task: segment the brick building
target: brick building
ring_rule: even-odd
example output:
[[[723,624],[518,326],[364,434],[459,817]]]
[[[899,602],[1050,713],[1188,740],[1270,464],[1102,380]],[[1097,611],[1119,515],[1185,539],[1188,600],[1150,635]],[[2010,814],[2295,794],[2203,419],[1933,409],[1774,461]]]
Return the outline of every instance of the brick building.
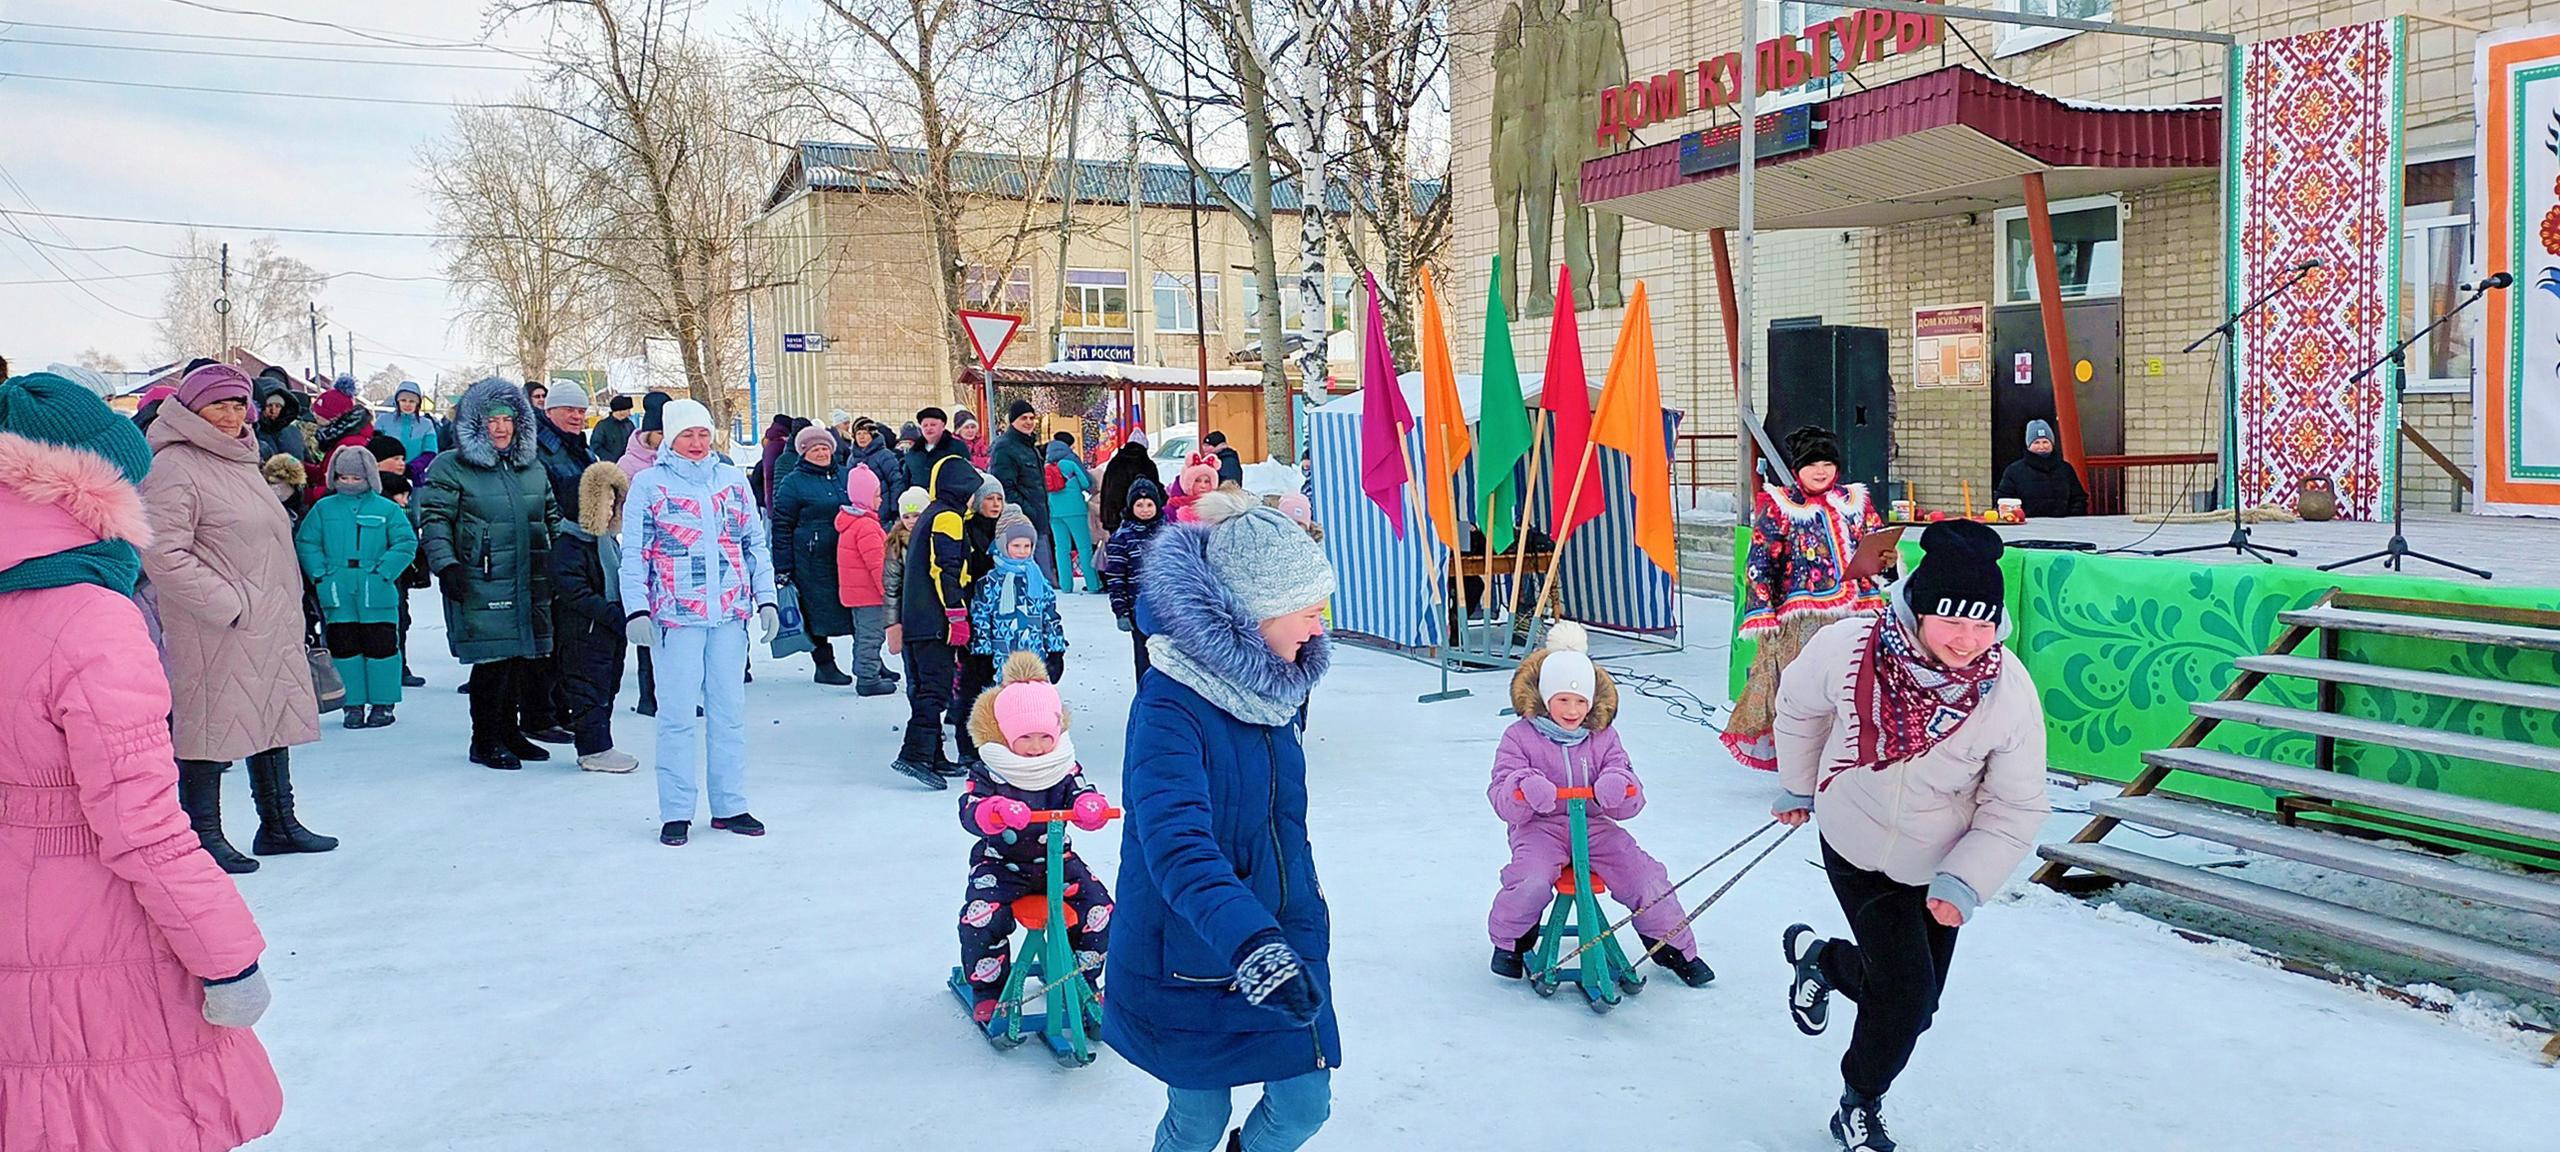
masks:
[[[1984,383],[1928,387],[1915,380],[1914,309],[1947,304],[1987,303],[1992,350],[2021,324],[2033,330],[2036,293],[2019,181],[1971,186],[1885,225],[1794,228],[1760,233],[1753,262],[1756,405],[1768,411],[1769,328],[1802,321],[1885,329],[1889,337],[1896,453],[1891,473],[1928,504],[1953,505],[1968,484],[1979,499],[2015,448],[1994,443],[1995,391],[2010,378],[2011,358],[1995,355]],[[2208,164],[2094,182],[2084,196],[2057,167],[2050,205],[2075,361],[2090,361],[2093,381],[2079,388],[2087,450],[2140,457],[2217,452],[2223,435],[2217,358],[2179,349],[2220,319],[2224,268],[2216,170]],[[2471,278],[2472,48],[2477,30],[2560,16],[2555,0],[2438,0],[2422,4],[2322,0],[1967,0],[1967,6],[2231,34],[2246,42],[2408,13],[2402,308],[2416,322]],[[1693,66],[1740,45],[1739,7],[1685,0],[1458,0],[1452,86],[1455,218],[1448,275],[1463,371],[1473,365],[1491,256],[1501,247],[1508,181],[1495,155],[1508,101],[1540,83],[1523,27],[1587,28],[1625,57],[1617,85]],[[1991,75],[2076,116],[2217,109],[2226,84],[2222,49],[2215,45],[1947,20],[1941,37],[1764,98],[1761,112],[1802,104],[1819,120],[1824,106],[1956,68]],[[1669,399],[1692,414],[1686,430],[1714,435],[1733,429],[1733,390],[1710,231],[1625,218],[1616,261],[1624,286],[1647,280]],[[2408,423],[2467,468],[2472,412],[2469,334],[2450,331],[2413,364]],[[2120,489],[2135,510],[2176,505],[2217,481],[2210,465],[2131,468]],[[1605,144],[1589,132],[1570,145],[1587,157],[1737,122],[1731,107],[1707,112],[1692,98],[1682,113]],[[1859,5],[1762,0],[1760,35],[1799,34],[1858,12]],[[1675,479],[1725,487],[1733,475],[1731,439],[1684,441]],[[2445,471],[2411,454],[2404,487],[2411,509],[2454,508],[2457,488]],[[1602,371],[1621,317],[1605,293],[1582,318],[1588,371]],[[1524,368],[1544,360],[1548,321],[1531,316],[1526,285],[1513,339]],[[1761,169],[1762,211],[1789,193],[1787,164]],[[1585,126],[1601,123],[1597,85],[1588,84],[1572,115]],[[1944,149],[1906,154],[1909,163],[1947,163]]]
[[[1258,295],[1250,240],[1238,220],[1180,164],[1080,161],[1072,172],[1073,199],[1061,310],[1058,234],[1061,194],[1070,184],[1066,165],[1028,157],[972,153],[957,158],[954,174],[965,198],[959,247],[970,256],[966,306],[1027,317],[998,370],[1032,368],[1055,359],[1190,367],[1205,340],[1211,369],[1256,363]],[[771,257],[770,277],[780,285],[756,297],[761,409],[819,416],[838,408],[890,420],[929,404],[948,405],[968,393],[950,372],[922,210],[904,184],[920,157],[854,145],[810,141],[799,146],[749,230]],[[1299,196],[1293,184],[1280,180],[1273,189],[1283,283],[1294,284]],[[1329,255],[1335,332],[1356,330],[1354,277],[1337,249]],[[1149,421],[1156,427],[1192,420],[1189,395],[1167,393]],[[1202,285],[1195,303],[1191,220],[1197,207]],[[786,351],[786,335],[826,337],[824,351]],[[1246,199],[1245,176],[1238,170],[1221,182],[1238,201]],[[1352,233],[1373,264],[1382,252],[1355,224]],[[1426,207],[1440,190],[1426,184],[1415,191]],[[1336,189],[1332,210],[1344,214],[1349,204]],[[1295,327],[1293,301],[1284,301],[1284,322]]]

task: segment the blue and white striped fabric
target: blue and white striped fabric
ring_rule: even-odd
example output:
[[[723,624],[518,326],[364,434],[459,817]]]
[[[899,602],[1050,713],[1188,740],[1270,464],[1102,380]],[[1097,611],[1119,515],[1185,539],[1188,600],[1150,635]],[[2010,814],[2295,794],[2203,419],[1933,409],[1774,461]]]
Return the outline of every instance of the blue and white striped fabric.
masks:
[[[1312,412],[1309,421],[1314,467],[1314,516],[1325,532],[1325,551],[1337,574],[1332,627],[1405,647],[1430,647],[1445,635],[1448,553],[1417,509],[1423,489],[1416,478],[1404,539],[1399,542],[1385,516],[1360,488],[1359,459],[1361,415],[1356,398],[1338,399]],[[1633,543],[1633,498],[1627,483],[1628,460],[1615,452],[1601,451],[1585,484],[1604,484],[1604,514],[1579,528],[1568,542],[1560,568],[1560,615],[1589,625],[1627,631],[1668,633],[1677,629],[1677,590],[1672,577],[1655,566]],[[1570,463],[1560,479],[1550,461],[1543,460],[1530,499],[1532,522],[1544,530],[1549,522],[1548,483],[1571,485]],[[1458,477],[1457,494],[1461,517],[1473,526],[1476,480],[1472,457]],[[1678,413],[1665,412],[1666,440],[1676,432]],[[1412,460],[1421,456],[1419,431],[1408,437]],[[1507,595],[1508,580],[1497,582],[1496,596]],[[1462,389],[1476,381],[1464,376]]]

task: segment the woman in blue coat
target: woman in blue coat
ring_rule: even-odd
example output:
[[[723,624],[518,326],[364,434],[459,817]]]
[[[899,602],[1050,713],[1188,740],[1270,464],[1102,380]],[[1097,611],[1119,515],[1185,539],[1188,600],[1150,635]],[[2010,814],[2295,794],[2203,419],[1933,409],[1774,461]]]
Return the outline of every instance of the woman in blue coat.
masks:
[[[1323,553],[1300,527],[1241,492],[1215,492],[1195,504],[1198,522],[1166,527],[1151,545],[1137,605],[1138,627],[1150,636],[1151,669],[1140,681],[1128,727],[1123,778],[1124,834],[1118,908],[1107,962],[1111,989],[1102,1035],[1123,1057],[1168,1085],[1169,1106],[1156,1134],[1156,1152],[1210,1152],[1226,1136],[1233,1087],[1261,1083],[1263,1098],[1234,1139],[1251,1152],[1288,1152],[1305,1144],[1330,1114],[1329,1076],[1342,1057],[1329,989],[1329,919],[1308,842],[1305,760],[1300,738],[1307,695],[1329,663],[1321,614],[1336,585]]]

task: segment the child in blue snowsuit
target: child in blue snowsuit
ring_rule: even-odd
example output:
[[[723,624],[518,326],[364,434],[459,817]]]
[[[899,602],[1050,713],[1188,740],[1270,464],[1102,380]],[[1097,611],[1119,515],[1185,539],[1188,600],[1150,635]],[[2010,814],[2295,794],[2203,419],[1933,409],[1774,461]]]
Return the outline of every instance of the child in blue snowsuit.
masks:
[[[1031,811],[1073,811],[1072,823],[1091,832],[1107,822],[1108,800],[1085,780],[1069,734],[1066,708],[1035,654],[1018,651],[1006,660],[1002,687],[982,694],[972,711],[969,728],[982,763],[972,767],[958,806],[961,824],[978,838],[972,849],[967,895],[958,920],[962,970],[973,992],[973,1018],[983,1027],[998,1009],[1012,962],[1013,900],[1046,894],[1049,824],[1031,825]],[[1098,988],[1112,910],[1110,892],[1071,848],[1062,848],[1068,931],[1080,971]]]
[[[975,582],[970,615],[971,651],[991,662],[1017,652],[1031,652],[1041,657],[1051,682],[1062,680],[1066,643],[1054,588],[1036,563],[1037,530],[1017,507],[1007,507],[997,521],[989,571]]]

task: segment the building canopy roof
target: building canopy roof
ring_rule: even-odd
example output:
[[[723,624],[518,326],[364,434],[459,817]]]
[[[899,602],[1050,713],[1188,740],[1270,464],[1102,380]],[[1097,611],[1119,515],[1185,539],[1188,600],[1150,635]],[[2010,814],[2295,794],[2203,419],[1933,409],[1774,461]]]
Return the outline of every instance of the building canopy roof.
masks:
[[[904,148],[882,150],[865,144],[801,141],[764,205],[768,210],[803,189],[885,193],[896,191],[923,171],[926,160],[923,150]],[[1070,167],[1062,160],[1048,164],[1045,181],[1041,157],[966,151],[953,157],[953,174],[961,189],[973,195],[1021,198],[1035,182],[1043,182],[1038,198],[1056,201],[1069,189]],[[1145,162],[1137,164],[1138,195],[1143,206],[1222,208],[1209,186],[1185,165]],[[1126,161],[1079,160],[1072,166],[1073,194],[1078,202],[1127,205],[1130,195],[1130,166]],[[1303,204],[1295,182],[1275,173],[1272,193],[1275,212],[1297,213]],[[1240,168],[1221,173],[1217,184],[1240,203],[1249,197],[1247,172]],[[1442,193],[1441,181],[1423,181],[1413,186],[1414,209],[1428,208]],[[1328,209],[1339,214],[1351,210],[1347,189],[1339,184],[1329,190]]]
[[[1765,229],[1874,227],[2016,205],[2023,197],[2020,176],[2042,171],[2053,199],[2121,191],[2211,172],[2220,164],[2224,119],[2219,105],[2129,107],[2067,102],[1965,67],[1948,67],[1816,104],[1812,147],[1762,160],[1755,186],[1755,227]],[[1681,173],[1681,140],[1675,139],[1585,161],[1579,181],[1584,204],[1690,232],[1738,227],[1738,169],[1732,165],[1688,177]]]

